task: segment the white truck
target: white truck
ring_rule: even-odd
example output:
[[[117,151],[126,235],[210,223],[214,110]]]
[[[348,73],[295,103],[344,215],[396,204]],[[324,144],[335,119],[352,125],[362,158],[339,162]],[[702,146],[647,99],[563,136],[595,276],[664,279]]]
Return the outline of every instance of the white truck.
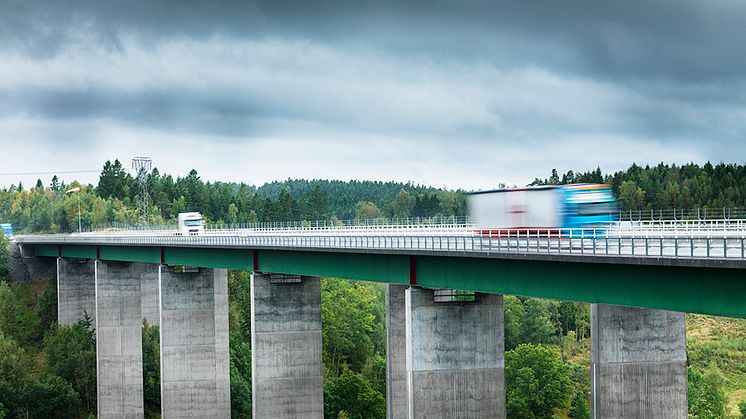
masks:
[[[199,235],[204,233],[204,222],[200,213],[198,212],[189,212],[185,213],[178,213],[178,227],[180,235]]]

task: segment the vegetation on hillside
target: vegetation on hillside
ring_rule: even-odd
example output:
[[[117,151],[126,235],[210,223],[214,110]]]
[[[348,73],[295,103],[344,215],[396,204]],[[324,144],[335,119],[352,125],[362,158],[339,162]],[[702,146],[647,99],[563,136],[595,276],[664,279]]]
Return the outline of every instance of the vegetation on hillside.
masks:
[[[746,206],[746,165],[721,163],[714,166],[708,162],[701,166],[694,163],[682,165],[672,165],[662,164],[642,167],[634,164],[627,169],[610,174],[603,174],[600,168],[584,172],[569,171],[560,177],[554,169],[549,178],[533,180],[532,185],[544,185],[578,183],[609,183],[620,200],[623,209],[643,210],[742,207]]]
[[[392,182],[289,180],[256,187],[244,184],[201,181],[196,171],[176,178],[153,171],[148,178],[150,224],[159,224],[172,220],[179,211],[201,211],[210,221],[230,223],[358,218],[451,216],[465,214],[465,193]],[[10,268],[7,244],[0,237],[0,417],[84,417],[95,413],[95,334],[89,318],[69,327],[56,324],[56,290],[50,283],[10,284],[3,282]],[[588,304],[505,296],[505,324],[507,402],[510,418],[562,417],[589,418],[589,356],[590,316]],[[322,303],[325,412],[327,418],[376,418],[385,417],[385,301],[383,285],[330,279],[322,280]],[[53,232],[74,230],[77,226],[77,196],[64,193],[67,188],[81,186],[83,228],[113,221],[135,225],[139,215],[136,206],[137,184],[118,161],[105,163],[98,185],[63,184],[55,177],[48,187],[39,182],[29,190],[20,185],[0,190],[0,221],[13,223],[19,232]],[[548,179],[537,179],[533,184],[554,184],[584,182],[610,182],[626,209],[744,206],[746,198],[746,165],[699,165],[638,167],[605,176],[600,169],[583,173],[569,172],[560,177],[555,170]],[[746,321],[688,315],[689,407],[691,417],[746,417]],[[231,400],[234,417],[251,417],[250,281],[248,272],[230,271],[229,298]],[[160,409],[158,326],[143,325],[143,377],[147,417],[157,417]]]

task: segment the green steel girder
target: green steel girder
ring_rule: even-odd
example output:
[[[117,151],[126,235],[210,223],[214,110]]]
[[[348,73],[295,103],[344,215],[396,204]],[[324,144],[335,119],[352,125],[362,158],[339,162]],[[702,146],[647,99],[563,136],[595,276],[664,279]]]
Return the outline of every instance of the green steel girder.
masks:
[[[417,284],[423,286],[430,287],[460,289],[493,293],[642,307],[734,317],[746,317],[746,271],[736,269],[593,263],[504,259],[417,256]]]
[[[286,251],[272,250],[259,250],[258,255],[258,270],[265,272],[274,272],[325,277],[329,277],[403,284],[409,284],[409,256],[403,255],[351,253]]]
[[[68,258],[93,259],[97,258],[96,257],[96,246],[74,245],[69,245],[65,246],[61,246],[60,256]]]
[[[34,249],[36,256],[82,258],[110,260],[192,266],[250,270],[256,267],[259,271],[341,278],[389,283],[408,284],[412,281],[421,286],[609,304],[623,305],[746,318],[746,270],[715,267],[692,267],[613,263],[600,263],[552,260],[528,260],[467,256],[400,255],[396,254],[206,248],[113,246],[35,245]]]
[[[99,246],[99,258],[103,260],[134,262],[151,263],[160,264],[161,261],[160,248],[154,247],[119,246]]]
[[[200,267],[221,268],[237,270],[249,270],[253,269],[253,251],[245,249],[202,248],[164,248],[164,263],[170,265],[195,266]]]

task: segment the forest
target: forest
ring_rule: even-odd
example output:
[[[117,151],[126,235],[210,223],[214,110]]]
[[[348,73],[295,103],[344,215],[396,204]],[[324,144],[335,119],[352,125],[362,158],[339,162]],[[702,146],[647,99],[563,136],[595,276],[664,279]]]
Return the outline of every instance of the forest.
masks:
[[[170,224],[180,211],[200,211],[210,222],[234,224],[271,221],[340,220],[355,218],[464,216],[466,191],[443,189],[405,183],[366,181],[291,180],[274,182],[257,187],[241,183],[204,182],[195,170],[181,178],[155,171],[148,175],[149,224]],[[53,281],[15,283],[6,281],[10,257],[5,239],[0,237],[0,418],[93,417],[96,411],[95,330],[89,317],[72,326],[61,326],[56,323],[56,289]],[[505,375],[509,418],[590,418],[590,317],[589,304],[508,296],[504,298],[505,316]],[[385,389],[385,285],[328,278],[322,279],[322,303],[325,418],[385,418]],[[77,229],[78,197],[64,192],[79,185],[84,230],[112,223],[137,225],[139,185],[118,161],[105,162],[97,185],[66,184],[55,176],[47,186],[41,180],[31,187],[16,185],[0,190],[0,221],[13,223],[17,232],[69,232]],[[600,169],[558,175],[554,169],[549,178],[534,180],[534,185],[605,181],[612,186],[625,209],[641,209],[743,206],[746,198],[746,165],[684,165],[632,166],[624,171],[604,175]],[[688,316],[689,414],[698,418],[746,417],[746,321],[693,315]],[[250,271],[229,271],[229,312],[231,399],[233,418],[251,417]],[[144,395],[148,417],[159,417],[160,405],[158,327],[143,323],[143,351]]]

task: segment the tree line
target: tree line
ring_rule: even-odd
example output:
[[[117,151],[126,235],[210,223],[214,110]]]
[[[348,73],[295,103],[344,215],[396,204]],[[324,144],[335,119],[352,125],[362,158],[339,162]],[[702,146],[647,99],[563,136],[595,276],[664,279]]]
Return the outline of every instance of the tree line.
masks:
[[[600,168],[583,172],[575,172],[571,170],[561,176],[553,169],[550,176],[544,179],[536,178],[530,185],[556,185],[578,183],[607,183],[612,187],[624,210],[651,210],[709,208],[714,209],[746,207],[746,165],[720,163],[715,165],[708,162],[703,165],[692,163],[681,165],[661,163],[655,166],[647,166],[643,167],[633,164],[627,169],[604,175]]]
[[[257,187],[244,183],[203,181],[195,169],[183,177],[161,174],[156,167],[147,176],[148,223],[152,225],[160,225],[173,221],[180,212],[201,212],[208,223],[227,224],[288,221],[329,221],[355,219],[460,216],[465,215],[465,197],[463,191],[454,191],[398,182],[315,180],[290,180],[273,182]],[[126,171],[119,160],[104,163],[97,185],[83,185],[77,182],[66,184],[55,175],[48,186],[40,180],[30,189],[20,184],[0,189],[0,221],[13,223],[18,232],[72,232],[78,228],[78,196],[65,191],[80,186],[81,222],[85,230],[110,223],[137,225],[139,217],[138,199],[141,189],[135,177]]]
[[[244,183],[203,181],[195,169],[182,178],[162,173],[156,167],[147,175],[148,222],[152,225],[171,224],[179,212],[200,211],[208,222],[226,224],[289,221],[304,221],[389,218],[459,216],[466,215],[466,191],[441,189],[408,183],[353,180],[349,181],[292,179],[267,183],[258,187]],[[632,164],[628,169],[604,174],[600,168],[583,172],[570,170],[560,176],[555,168],[547,178],[537,178],[529,185],[558,185],[576,183],[608,183],[619,199],[621,210],[642,210],[746,207],[746,165],[721,163],[716,165],[709,163],[703,164],[640,166]],[[40,180],[30,189],[20,184],[0,189],[0,221],[13,223],[18,232],[72,232],[78,227],[78,196],[64,193],[68,188],[80,187],[82,225],[86,230],[113,222],[135,226],[139,218],[138,198],[140,187],[135,177],[126,171],[119,160],[105,162],[97,185],[66,184],[55,175],[47,186]]]

